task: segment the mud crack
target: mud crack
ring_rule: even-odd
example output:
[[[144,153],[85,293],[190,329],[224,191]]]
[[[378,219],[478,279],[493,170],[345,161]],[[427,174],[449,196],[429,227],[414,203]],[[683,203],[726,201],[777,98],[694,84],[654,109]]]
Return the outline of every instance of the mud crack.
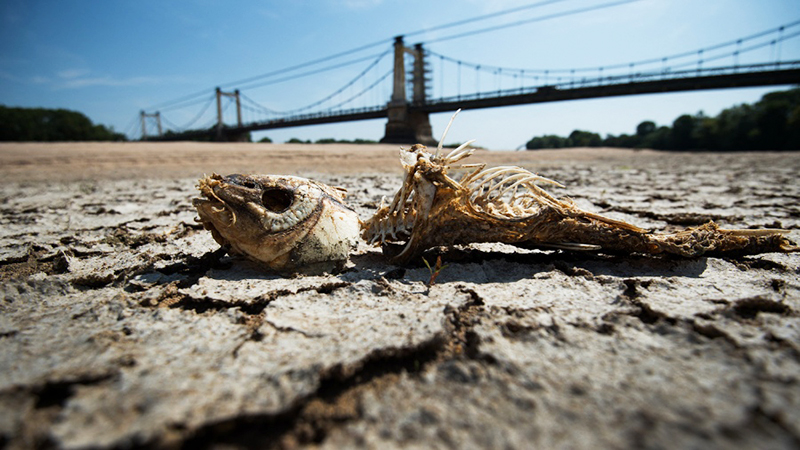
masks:
[[[653,325],[660,321],[665,322],[670,325],[675,325],[678,321],[674,318],[667,315],[662,312],[654,310],[650,305],[640,300],[640,295],[639,288],[647,288],[652,283],[648,280],[626,279],[623,282],[625,288],[621,295],[622,298],[627,300],[635,308],[627,314],[638,318],[643,323],[647,325]]]
[[[35,408],[45,408],[53,406],[63,407],[66,402],[75,394],[75,390],[77,386],[97,385],[113,379],[116,375],[115,373],[102,373],[98,374],[83,374],[71,379],[52,381],[48,381],[43,384],[32,389],[36,397]]]
[[[417,376],[429,366],[460,358],[468,358],[487,363],[493,363],[491,356],[479,353],[480,338],[474,328],[486,314],[484,301],[475,290],[464,286],[457,286],[458,291],[469,296],[468,301],[459,307],[445,306],[445,332],[415,346],[375,350],[355,364],[339,364],[321,371],[319,386],[315,392],[297,401],[284,411],[273,414],[259,414],[239,417],[204,426],[194,431],[183,443],[184,448],[206,448],[224,446],[235,448],[292,448],[323,443],[332,430],[362,417],[364,409],[364,393],[379,391],[398,382],[404,376]],[[252,333],[245,341],[261,339],[255,324],[266,323],[263,313],[253,320]],[[321,291],[338,289],[350,283],[330,283],[313,289]]]
[[[365,392],[379,389],[397,382],[404,375],[415,375],[421,372],[428,363],[438,359],[445,341],[440,335],[415,346],[376,350],[354,365],[335,365],[323,371],[316,391],[301,399],[285,411],[274,414],[263,414],[244,416],[204,426],[194,432],[183,443],[182,448],[216,448],[222,446],[234,448],[259,448],[272,449],[293,448],[322,443],[334,428],[361,417],[363,413],[362,399]]]
[[[201,314],[211,311],[222,311],[232,308],[238,308],[244,313],[250,315],[259,315],[272,302],[281,297],[309,291],[315,291],[321,294],[329,294],[338,289],[349,286],[353,283],[342,281],[325,283],[321,285],[300,288],[295,290],[281,289],[270,291],[253,298],[224,300],[208,297],[196,297],[180,290],[188,283],[175,280],[164,287],[157,297],[149,297],[142,300],[139,305],[146,307],[158,307],[177,308]]]
[[[461,306],[456,308],[448,304],[443,311],[446,317],[446,328],[448,332],[448,340],[444,348],[443,358],[456,358],[464,356],[470,359],[479,359],[480,355],[479,349],[480,337],[473,329],[476,324],[480,323],[482,317],[486,315],[485,303],[479,294],[473,289],[460,285],[455,287],[461,292],[469,295],[470,300]]]
[[[763,296],[755,296],[736,300],[731,309],[735,315],[743,319],[751,320],[756,318],[759,313],[773,313],[781,315],[792,315],[793,311],[788,305],[768,298]]]
[[[68,264],[66,256],[63,251],[55,252],[49,252],[44,248],[33,245],[28,249],[26,256],[15,258],[8,258],[0,263],[0,281],[16,279],[24,279],[36,273],[43,272],[47,275],[59,274],[64,273],[68,270]]]
[[[146,233],[134,234],[124,225],[120,225],[114,229],[114,231],[107,235],[101,242],[115,246],[119,246],[131,249],[136,249],[144,245],[154,243],[163,243],[167,241],[168,236],[163,233]]]
[[[17,428],[11,436],[0,433],[0,448],[58,448],[48,431],[49,427],[58,420],[66,404],[77,392],[80,387],[101,385],[105,383],[113,382],[119,375],[116,371],[107,372],[85,373],[75,374],[63,379],[47,381],[30,386],[18,386],[0,391],[0,399],[17,405],[19,409],[14,413],[21,415]],[[32,409],[25,408],[27,397],[32,399]]]

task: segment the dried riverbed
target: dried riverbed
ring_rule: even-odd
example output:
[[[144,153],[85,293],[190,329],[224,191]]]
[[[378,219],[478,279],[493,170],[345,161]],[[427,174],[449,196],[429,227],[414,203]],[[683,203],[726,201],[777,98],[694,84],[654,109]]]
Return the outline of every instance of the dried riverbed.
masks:
[[[282,278],[224,254],[194,220],[194,182],[204,171],[300,174],[349,189],[348,201],[366,219],[382,196],[392,194],[401,181],[394,147],[244,146],[179,144],[1,145],[0,161],[0,447],[128,448],[138,446],[237,447],[642,448],[798,448],[800,439],[800,254],[766,254],[735,259],[701,258],[696,260],[521,250],[500,244],[440,250],[445,267],[432,287],[426,266],[398,267],[386,263],[379,250],[361,245],[343,274]],[[568,186],[552,193],[573,198],[581,207],[663,232],[712,220],[726,227],[778,227],[793,230],[789,238],[800,242],[800,153],[679,154],[607,149],[516,153],[477,153],[469,162],[518,163]]]

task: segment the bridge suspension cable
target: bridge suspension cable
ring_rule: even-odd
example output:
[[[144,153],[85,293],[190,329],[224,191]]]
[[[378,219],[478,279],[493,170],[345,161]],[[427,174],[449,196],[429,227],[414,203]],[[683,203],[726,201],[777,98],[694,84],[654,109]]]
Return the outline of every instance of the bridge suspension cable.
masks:
[[[140,122],[140,115],[136,115],[129,123],[125,128],[124,135],[130,137],[128,138],[137,136],[136,131],[137,126]]]
[[[207,101],[209,97],[207,92],[205,92],[205,97],[187,101],[158,109],[158,110],[163,112],[172,110],[181,109],[200,104],[202,104]],[[211,98],[213,101],[214,95],[212,94]]]
[[[340,94],[356,83],[362,78],[390,53],[390,49],[381,53],[351,60],[279,79],[271,80],[251,86],[245,86],[250,88],[292,80],[300,77],[312,75],[362,62],[369,59],[374,60],[354,78],[331,94],[322,99],[300,108],[287,111],[278,111],[264,106],[240,92],[240,97],[251,105],[249,111],[257,115],[287,115],[301,112],[322,104]],[[178,126],[169,120],[168,126],[175,132],[180,132],[188,129],[206,114],[206,113],[217,96],[213,95],[206,98],[185,100],[181,103],[177,103],[162,109],[164,111],[183,108],[205,102],[201,110],[189,121],[183,126]],[[332,108],[346,104],[366,93],[368,89],[342,102]],[[376,86],[389,75],[384,75],[376,82],[372,84],[371,88]],[[224,111],[228,108],[231,102],[225,102]],[[211,121],[208,127],[213,126],[215,122]]]
[[[266,107],[262,105],[250,98],[240,91],[240,98],[251,105],[249,109],[257,113],[270,115],[279,114],[279,112]],[[244,108],[248,105],[243,105]]]
[[[455,27],[471,23],[485,20],[501,16],[520,12],[525,10],[532,9],[548,5],[562,2],[568,0],[547,0],[512,8],[496,12],[473,17],[433,27],[426,28],[403,34],[403,36],[408,37],[432,32]]]
[[[221,84],[218,86],[223,87],[241,86],[239,88],[251,88],[276,83],[297,77],[304,76],[334,69],[359,62],[376,56],[372,55],[345,63],[318,70],[305,73],[261,84],[247,85],[264,79],[288,73],[304,68],[319,64],[356,53],[380,45],[384,45],[391,42],[390,38],[376,42],[314,60],[281,69],[235,81]],[[160,110],[168,109],[174,105],[188,101],[207,94],[207,90],[205,90],[152,106],[147,110],[162,109]]]
[[[328,108],[328,111],[331,111],[341,107],[351,102],[364,95],[371,90],[378,86],[382,81],[386,80],[389,76],[393,74],[393,70],[388,70],[384,75],[380,77],[374,82],[359,92],[339,103]]]
[[[342,93],[364,77],[385,57],[391,52],[391,47],[377,56],[369,65],[353,78],[345,84],[330,94],[321,99],[301,107],[290,110],[282,111],[277,111],[263,106],[248,98],[248,101],[257,105],[265,112],[277,115],[291,115],[306,111],[315,107],[321,105]],[[272,81],[267,84],[274,84],[283,81],[293,80],[301,76],[319,73],[323,69],[318,69],[307,73]],[[360,58],[355,62],[361,62],[366,58]],[[334,68],[342,67],[341,64]],[[379,81],[382,81],[387,75],[386,75]],[[375,82],[372,87],[378,84]],[[341,103],[344,104],[348,103],[349,101]],[[325,70],[331,70],[326,67]]]
[[[751,46],[740,49],[730,53],[722,54],[709,57],[703,57],[700,61],[705,62],[713,61],[733,56],[737,56],[742,53],[748,52],[769,46],[773,46],[783,41],[800,36],[800,30],[795,32],[769,41],[751,45]],[[694,65],[695,63],[690,61],[673,67],[673,69],[678,69]],[[774,60],[779,62],[779,55],[776,53]],[[702,49],[698,52],[702,53]]]
[[[514,68],[474,63],[450,57],[427,49],[426,54],[430,56],[437,57],[441,60],[454,63],[475,69],[491,72],[498,70],[514,73],[521,73],[525,76],[530,77],[526,74],[548,75],[569,73],[594,72],[601,70],[611,70],[653,64],[697,55],[698,53],[703,54],[716,50],[734,45],[741,46],[742,43],[775,33],[781,33],[789,28],[800,26],[800,19],[793,22],[738,39],[690,51],[683,52],[658,58],[653,58],[624,63],[590,67],[549,69],[531,68]],[[771,41],[744,48],[737,47],[736,51],[719,56],[724,57],[734,56],[735,52],[742,53],[771,45],[773,41],[780,42],[797,36],[798,32],[787,35],[783,35]]]
[[[495,78],[495,90],[502,91],[502,77],[513,78],[513,83],[522,89],[525,79],[534,80],[545,85],[553,83],[560,84],[564,75],[568,74],[567,79],[574,83],[577,74],[596,73],[598,79],[621,76],[633,77],[643,74],[634,70],[657,63],[661,64],[660,73],[683,69],[696,65],[698,70],[702,70],[702,64],[726,58],[734,58],[734,66],[738,66],[740,55],[770,46],[775,49],[772,61],[780,62],[779,46],[781,42],[800,36],[800,30],[789,33],[785,31],[800,27],[800,19],[783,25],[740,38],[690,51],[673,54],[665,57],[645,59],[632,62],[593,67],[583,67],[567,69],[513,68],[476,63],[454,58],[426,49],[426,56],[439,59],[439,70],[443,73],[445,69],[445,62],[457,65],[457,97],[462,97],[462,68],[472,69],[477,93],[481,85],[481,72],[493,74]],[[696,57],[696,59],[667,66],[667,62],[677,62],[688,57]],[[444,93],[444,77],[440,74],[441,93]],[[620,69],[628,69],[627,75],[613,72]],[[719,53],[720,50],[733,47],[729,52]],[[742,46],[751,41],[752,45]],[[653,67],[652,72],[658,71]]]
[[[205,105],[196,116],[189,121],[182,127],[176,127],[176,131],[180,131],[188,129],[198,121],[206,112],[213,103],[216,98],[216,95],[210,95]]]
[[[425,42],[428,44],[450,40],[461,38],[512,27],[559,18],[582,13],[604,9],[625,4],[634,3],[642,0],[620,0],[602,4],[555,13],[516,21],[505,24],[497,25],[441,37],[432,39]]]
[[[264,86],[271,85],[304,77],[321,73],[355,64],[383,56],[386,52],[379,54],[373,54],[333,65],[285,77],[249,85],[239,86],[239,90],[247,89],[251,89]]]
[[[161,119],[164,123],[166,125],[172,130],[180,130],[180,128],[175,124],[166,118],[167,117],[162,116]]]

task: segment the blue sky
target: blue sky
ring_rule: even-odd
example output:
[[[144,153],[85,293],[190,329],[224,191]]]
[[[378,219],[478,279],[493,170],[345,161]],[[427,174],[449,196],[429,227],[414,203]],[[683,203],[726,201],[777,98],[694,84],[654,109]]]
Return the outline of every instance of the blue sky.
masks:
[[[362,61],[319,74],[256,87],[241,87],[247,98],[267,108],[284,111],[311,104],[343,86],[371,63],[372,57],[389,49],[393,36],[427,29],[406,39],[408,45],[419,42],[437,54],[485,66],[548,70],[610,66],[692,51],[741,38],[800,19],[800,0],[642,0],[471,35],[480,29],[607,4],[614,0],[564,0],[452,28],[436,29],[441,25],[535,3],[529,0],[238,0],[114,0],[1,0],[0,5],[0,104],[11,106],[65,108],[83,112],[93,120],[124,132],[137,130],[138,111],[194,94],[189,107],[161,111],[167,122],[181,126],[196,117],[219,84],[229,91],[239,86],[234,82],[374,43],[379,45],[293,73],[357,59]],[[750,88],[685,93],[648,95],[463,111],[446,141],[478,140],[477,144],[494,149],[515,149],[537,134],[562,134],[581,129],[607,134],[631,133],[643,119],[669,125],[679,114],[702,111],[711,116],[730,106],[757,101],[764,93],[778,88]],[[487,88],[510,88],[519,83],[513,78],[465,68],[458,81],[455,66],[435,57],[431,59],[433,95],[454,95]],[[254,137],[268,136],[278,143],[293,137],[313,140],[326,137],[379,139],[383,135],[385,120],[357,122],[259,132]],[[800,59],[800,36],[739,56],[739,63]],[[356,94],[390,69],[390,57],[385,57],[365,76],[331,102]],[[347,106],[356,107],[388,101],[388,82]],[[434,114],[431,118],[436,137],[443,131],[450,114]],[[246,103],[245,121],[258,119],[254,104]],[[212,120],[213,106],[195,124],[200,125]],[[733,64],[733,56],[704,64]],[[224,112],[227,122],[235,121],[232,107]],[[693,68],[697,57],[684,60]],[[442,38],[465,33],[463,37],[446,40]],[[272,80],[263,77],[256,85]]]

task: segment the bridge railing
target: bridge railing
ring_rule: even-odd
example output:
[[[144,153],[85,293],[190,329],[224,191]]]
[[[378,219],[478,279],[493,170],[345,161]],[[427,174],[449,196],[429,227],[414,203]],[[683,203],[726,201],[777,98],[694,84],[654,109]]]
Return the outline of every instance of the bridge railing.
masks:
[[[300,122],[333,117],[355,115],[380,112],[386,109],[386,104],[383,104],[366,107],[354,108],[342,110],[327,110],[310,113],[278,117],[261,121],[254,121],[243,124],[242,128],[250,128],[275,124],[279,124],[287,122]],[[236,129],[240,127],[234,127],[226,126],[225,130]]]
[[[750,73],[794,69],[800,68],[800,61],[789,61],[787,62],[779,62],[744,65],[676,70],[663,69],[658,71],[646,72],[640,72],[593,77],[574,78],[549,84],[485,91],[469,94],[444,97],[427,100],[425,104],[430,105],[445,103],[532,94],[539,92],[544,93],[549,90],[557,90],[576,89],[615,85],[619,85],[670,80]],[[414,104],[419,107],[424,105]]]

